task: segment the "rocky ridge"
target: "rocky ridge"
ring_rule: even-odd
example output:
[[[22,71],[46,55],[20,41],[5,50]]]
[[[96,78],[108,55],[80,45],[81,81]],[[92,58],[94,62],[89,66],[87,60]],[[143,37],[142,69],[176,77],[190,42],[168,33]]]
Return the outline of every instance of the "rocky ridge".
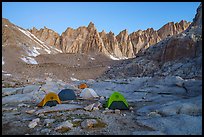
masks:
[[[91,21],[87,27],[83,26],[76,29],[69,28],[64,32],[60,35],[52,30],[45,27],[42,29],[38,30],[35,28],[28,30],[33,34],[42,41],[46,43],[47,45],[54,46],[61,50],[65,53],[80,53],[101,52],[106,55],[115,57],[119,59],[133,58],[139,51],[143,51],[148,48],[148,47],[157,43],[166,37],[178,34],[184,31],[191,23],[183,20],[178,23],[170,22],[165,25],[158,30],[154,30],[153,28],[149,28],[143,31],[139,30],[130,34],[129,35],[126,29],[122,31],[117,35],[111,32],[107,33],[103,30],[102,32],[98,32],[95,26]]]
[[[123,62],[114,66],[112,70],[108,70],[108,71],[104,73],[104,77],[107,78],[125,77],[134,76],[162,76],[170,76],[168,75],[180,76],[183,78],[195,78],[202,79],[202,5],[201,3],[197,10],[197,14],[193,20],[193,22],[186,30],[181,33],[166,38],[162,40],[156,44],[146,49],[144,53],[138,54],[136,58],[122,61]]]

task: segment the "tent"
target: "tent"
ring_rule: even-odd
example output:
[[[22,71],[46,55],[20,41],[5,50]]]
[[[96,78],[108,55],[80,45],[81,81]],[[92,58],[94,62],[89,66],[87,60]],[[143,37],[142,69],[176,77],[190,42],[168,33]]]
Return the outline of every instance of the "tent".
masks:
[[[46,94],[42,101],[38,104],[38,107],[47,106],[55,106],[57,104],[61,104],[61,102],[57,94],[53,92],[48,92],[50,93]]]
[[[80,94],[80,98],[81,97],[84,99],[92,99],[98,97],[99,97],[95,91],[93,89],[89,88],[85,88],[85,90],[84,88]]]
[[[108,107],[110,109],[117,109],[124,110],[129,109],[128,106],[128,104],[126,100],[122,94],[118,92],[114,92],[109,98],[107,102],[106,107]]]
[[[74,100],[76,100],[76,96],[74,91],[70,89],[64,89],[60,91],[58,95],[61,101]]]
[[[79,88],[82,89],[88,88],[87,84],[83,83],[79,85]]]

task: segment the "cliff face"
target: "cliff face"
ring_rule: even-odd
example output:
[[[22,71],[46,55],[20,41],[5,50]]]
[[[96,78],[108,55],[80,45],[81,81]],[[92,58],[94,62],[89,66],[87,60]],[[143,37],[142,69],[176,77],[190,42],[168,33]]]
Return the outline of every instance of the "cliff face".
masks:
[[[65,53],[82,53],[101,52],[109,56],[112,56],[120,59],[127,58],[133,58],[138,52],[142,52],[150,46],[155,44],[167,37],[178,34],[184,31],[191,24],[183,20],[177,24],[172,22],[168,23],[162,27],[157,31],[152,28],[148,28],[148,29],[143,31],[139,30],[130,34],[129,35],[127,30],[122,31],[116,36],[111,32],[107,33],[104,31],[98,32],[96,28],[92,22],[89,23],[88,27],[83,26],[76,29],[69,28],[64,32],[63,32],[61,36],[52,30],[45,27],[42,29],[38,30],[34,28],[29,31],[46,44],[52,46],[54,46],[61,50]]]
[[[60,47],[60,35],[54,31],[45,27],[42,29],[38,30],[34,27],[33,29],[29,30],[32,34],[33,34],[39,39],[45,43],[45,44],[50,46],[54,46],[58,48]]]
[[[183,31],[187,29],[190,24],[190,23],[187,22],[183,20],[178,23],[175,23],[175,24],[172,22],[170,22],[165,25],[158,30],[158,34],[161,39],[163,39],[167,37],[168,36],[170,36],[178,34]]]
[[[61,38],[61,47],[63,52],[68,53],[84,53],[101,52],[105,52],[104,50],[104,46],[101,38],[97,30],[92,22],[87,26],[89,27],[80,27],[75,30],[71,28],[69,28],[64,32],[62,33]]]
[[[149,28],[149,29],[142,31],[143,30],[139,30],[136,32],[132,32],[134,33],[130,34],[130,36],[133,46],[134,53],[136,54],[140,51],[143,51],[149,47],[149,46],[154,44],[160,41],[161,39],[158,35],[157,31],[152,28]]]
[[[128,60],[124,60],[120,63],[111,67],[112,69],[104,73],[103,78],[114,78],[119,77],[117,78],[132,77],[138,77],[150,76],[152,77],[157,76],[161,77],[162,76],[180,76],[183,78],[189,78],[202,79],[202,3],[198,8],[194,19],[190,26],[184,21],[182,21],[176,25],[172,23],[167,24],[157,31],[151,29],[144,31],[138,31],[131,34],[130,36],[133,42],[134,52],[138,52],[139,49],[145,48],[149,45],[146,43],[154,44],[152,43],[158,42],[148,48],[143,52],[139,52],[142,54],[137,54],[137,57]],[[187,29],[180,33],[178,33],[184,29]],[[161,39],[162,36],[165,39]],[[174,36],[167,36],[172,35]],[[147,41],[147,43],[144,42]]]
[[[202,5],[201,3],[197,10],[197,13],[194,18],[193,21],[187,29],[183,32],[177,35],[173,36],[172,37],[166,44],[165,48],[162,55],[162,60],[163,62],[170,61],[181,58],[188,57],[196,57],[201,56],[202,52]]]

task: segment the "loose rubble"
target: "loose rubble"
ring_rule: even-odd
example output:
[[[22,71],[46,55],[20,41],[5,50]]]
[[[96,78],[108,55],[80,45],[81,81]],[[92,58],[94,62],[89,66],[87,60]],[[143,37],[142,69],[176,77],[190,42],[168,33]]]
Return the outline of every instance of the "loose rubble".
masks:
[[[2,110],[3,114],[3,119],[7,118],[12,119],[18,116],[22,117],[21,121],[28,122],[26,125],[29,129],[37,129],[42,134],[50,135],[51,134],[85,134],[85,130],[90,129],[96,129],[89,134],[95,134],[95,130],[99,133],[111,134],[124,133],[131,135],[132,134],[136,135],[149,134],[184,134],[200,134],[201,128],[202,100],[202,80],[182,79],[181,78],[172,76],[173,77],[157,78],[145,77],[141,78],[117,79],[117,83],[113,80],[105,81],[92,81],[92,87],[100,97],[94,100],[79,99],[75,101],[71,101],[51,107],[46,106],[44,107],[36,107],[37,102],[21,101],[17,103],[10,101],[10,103],[4,103],[4,98],[13,97],[19,94],[26,96],[29,93],[16,92],[13,94],[3,97],[3,106]],[[113,93],[112,90],[116,91],[120,91],[122,93],[129,103],[129,110],[124,110],[104,108],[103,104],[106,102],[108,97]],[[170,119],[178,129],[180,125],[175,123],[181,122],[183,127],[180,131],[171,128],[170,123],[167,124]],[[33,94],[37,92],[33,89],[29,94],[33,95],[33,98],[37,98],[40,94]],[[131,125],[124,128],[124,123],[128,120]],[[128,84],[118,84],[123,82],[128,80]],[[181,86],[185,86],[188,91],[183,90]],[[188,126],[190,121],[194,128]],[[31,132],[24,133],[35,134],[35,130]],[[73,85],[77,84],[78,81],[71,84]],[[158,124],[162,124],[164,126],[158,126]]]
[[[28,126],[29,128],[33,128],[37,126],[37,125],[40,121],[40,118],[35,118],[37,119],[34,119],[30,122]]]

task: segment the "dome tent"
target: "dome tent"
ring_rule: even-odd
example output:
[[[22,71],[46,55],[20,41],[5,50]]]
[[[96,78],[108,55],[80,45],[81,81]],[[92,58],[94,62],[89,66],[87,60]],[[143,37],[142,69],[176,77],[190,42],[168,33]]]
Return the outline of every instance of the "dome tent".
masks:
[[[99,97],[95,91],[93,89],[89,88],[85,88],[85,90],[84,88],[80,94],[80,98],[81,97],[84,99],[92,99],[98,97]]]
[[[71,89],[65,89],[61,90],[58,94],[58,95],[61,101],[74,100],[76,100],[76,96],[75,92]]]
[[[78,88],[83,89],[88,88],[87,84],[83,83],[79,85]]]
[[[128,104],[126,100],[122,94],[118,92],[114,92],[108,99],[106,106],[107,107],[110,109],[116,109],[125,110],[129,109],[128,106]]]
[[[57,94],[53,92],[48,92],[50,93],[46,94],[42,101],[38,104],[38,107],[48,106],[52,107],[50,106],[54,106],[58,104],[61,104],[61,102]]]

